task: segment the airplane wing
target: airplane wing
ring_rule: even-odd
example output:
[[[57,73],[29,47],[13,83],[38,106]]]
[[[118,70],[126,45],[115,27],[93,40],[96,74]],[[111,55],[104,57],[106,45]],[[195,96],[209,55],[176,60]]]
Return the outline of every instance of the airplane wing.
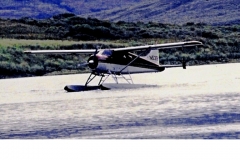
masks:
[[[128,51],[141,50],[150,48],[155,49],[165,49],[176,48],[187,47],[200,46],[204,45],[201,42],[197,41],[186,41],[188,42],[184,42],[170,43],[161,44],[151,45],[140,46],[132,47],[121,48],[111,49],[114,51]]]
[[[162,49],[177,48],[184,47],[201,46],[202,44],[202,43],[198,41],[189,41],[185,42],[169,43],[162,44],[150,45],[141,46],[131,47],[120,48],[110,49],[113,51],[131,51],[147,49],[151,48],[154,49]],[[24,51],[24,53],[31,54],[93,54],[97,51],[93,49],[85,50],[81,50],[81,49],[79,50],[32,50]]]
[[[88,49],[90,50],[34,50],[24,51],[24,53],[31,54],[93,54],[97,51],[93,49]]]

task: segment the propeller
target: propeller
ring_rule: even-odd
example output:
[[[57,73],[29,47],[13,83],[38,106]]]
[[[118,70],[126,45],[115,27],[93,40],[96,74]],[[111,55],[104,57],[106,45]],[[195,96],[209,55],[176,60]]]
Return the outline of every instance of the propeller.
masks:
[[[79,64],[76,66],[80,67],[84,67],[88,66],[88,62],[86,62],[84,63]]]
[[[93,69],[97,69],[96,68],[98,65],[98,59],[96,55],[97,55],[98,51],[97,47],[96,50],[94,54],[95,55],[90,56],[90,58],[88,60],[88,64],[89,68]]]
[[[96,50],[93,55],[91,55],[87,61],[87,62],[80,64],[78,64],[78,67],[83,67],[90,66],[88,67],[92,69],[96,69],[96,68],[98,65],[98,60],[97,56],[96,56],[98,52],[98,48],[96,48]]]

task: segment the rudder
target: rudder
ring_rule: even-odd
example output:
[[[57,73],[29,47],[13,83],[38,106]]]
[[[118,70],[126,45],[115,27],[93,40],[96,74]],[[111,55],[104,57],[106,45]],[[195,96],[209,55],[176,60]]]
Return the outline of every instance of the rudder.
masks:
[[[142,58],[144,58],[149,61],[155,64],[159,65],[159,52],[156,48],[155,50],[150,50],[150,51],[147,55]]]

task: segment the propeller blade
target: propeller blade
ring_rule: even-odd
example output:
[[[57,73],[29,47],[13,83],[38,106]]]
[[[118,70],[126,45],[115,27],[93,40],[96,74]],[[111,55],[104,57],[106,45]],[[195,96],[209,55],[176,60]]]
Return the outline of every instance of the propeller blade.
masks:
[[[96,56],[98,52],[98,48],[97,47],[94,54],[94,58]]]
[[[80,67],[84,67],[88,66],[89,63],[86,62],[86,63],[79,64],[76,66]]]
[[[98,59],[96,55],[98,54],[98,48],[96,48],[96,50],[93,55],[89,57],[88,61],[87,65],[88,63],[89,68],[93,69],[97,69],[96,68],[98,65]]]

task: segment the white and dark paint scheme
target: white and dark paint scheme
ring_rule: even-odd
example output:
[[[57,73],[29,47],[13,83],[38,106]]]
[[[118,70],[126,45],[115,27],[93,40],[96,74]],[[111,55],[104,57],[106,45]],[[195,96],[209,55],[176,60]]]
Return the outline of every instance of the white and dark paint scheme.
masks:
[[[92,88],[100,87],[109,76],[111,75],[118,84],[118,77],[122,75],[129,84],[133,83],[132,78],[128,79],[123,76],[126,74],[142,73],[155,72],[161,72],[165,70],[165,68],[176,67],[181,67],[186,68],[186,63],[184,62],[180,65],[159,65],[159,50],[162,49],[176,48],[185,47],[200,46],[203,44],[198,41],[188,41],[186,42],[182,42],[161,44],[140,46],[132,47],[121,48],[107,49],[101,49],[79,50],[45,50],[25,51],[25,53],[32,54],[89,54],[91,55],[86,63],[80,65],[83,66],[88,65],[92,72],[89,77],[84,86],[66,86],[64,90],[71,91],[89,90],[91,87],[87,85],[97,76],[101,76],[98,86]]]

